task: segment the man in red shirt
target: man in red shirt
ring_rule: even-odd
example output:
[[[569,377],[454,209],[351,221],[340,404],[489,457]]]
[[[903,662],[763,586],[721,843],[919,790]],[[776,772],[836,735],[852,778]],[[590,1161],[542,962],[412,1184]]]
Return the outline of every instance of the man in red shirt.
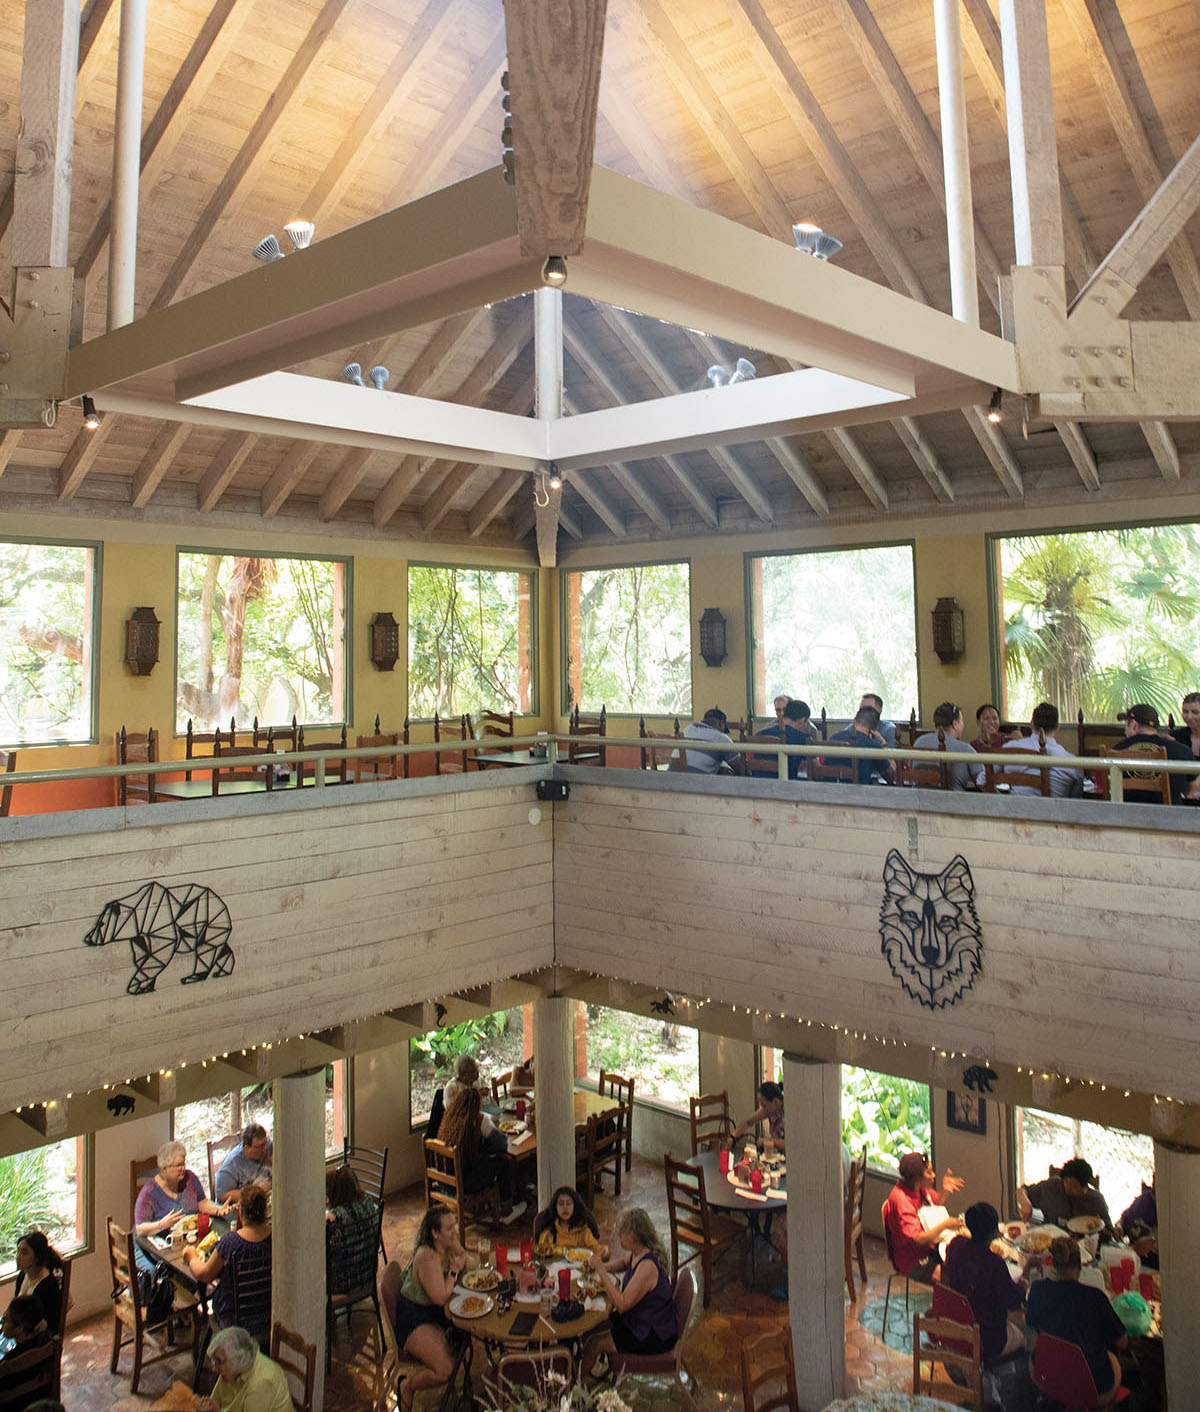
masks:
[[[944,1204],[945,1196],[960,1190],[965,1183],[947,1168],[941,1192],[937,1191],[936,1172],[925,1153],[907,1153],[899,1161],[899,1179],[885,1203],[883,1216],[890,1257],[896,1271],[917,1280],[929,1281],[940,1262],[937,1246],[942,1236],[949,1230],[961,1231],[964,1227],[962,1217],[949,1217],[927,1229],[921,1224],[920,1213],[923,1206]]]

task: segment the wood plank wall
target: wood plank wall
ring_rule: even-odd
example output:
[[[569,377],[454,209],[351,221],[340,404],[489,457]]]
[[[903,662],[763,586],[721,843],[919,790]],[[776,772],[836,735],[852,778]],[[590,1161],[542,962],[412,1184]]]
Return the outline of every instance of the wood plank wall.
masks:
[[[569,803],[555,806],[555,931],[557,964],[663,987],[672,991],[849,1027],[910,1045],[931,1046],[1194,1101],[1200,1097],[1200,876],[1198,835],[1004,818],[1005,802],[976,815],[887,808],[592,785],[575,776]],[[921,871],[939,871],[960,852],[971,866],[984,942],[983,969],[972,990],[951,1008],[931,1012],[903,993],[881,954],[879,925],[884,859],[893,847]],[[908,817],[919,821],[919,847],[908,850]]]
[[[357,786],[349,803],[345,791],[330,789],[322,802],[271,797],[213,802],[218,818],[186,805],[162,805],[134,810],[73,816],[80,832],[14,837],[17,821],[5,824],[0,850],[0,1111],[251,1045],[315,1030],[546,965],[552,961],[552,846],[550,809],[536,825],[530,822],[531,786],[495,783],[488,774],[459,785],[437,780],[414,786]],[[168,885],[195,882],[213,888],[231,911],[236,962],[232,976],[183,987],[190,962],[176,956],[151,994],[130,997],[131,955],[126,942],[91,948],[83,940],[105,903],[132,893],[151,879]]]

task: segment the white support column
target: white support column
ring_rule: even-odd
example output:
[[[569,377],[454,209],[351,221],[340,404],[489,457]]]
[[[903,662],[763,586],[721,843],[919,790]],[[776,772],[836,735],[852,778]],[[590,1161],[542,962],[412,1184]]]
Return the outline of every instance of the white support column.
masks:
[[[1021,0],[1000,0],[1000,14],[1017,266],[1061,266],[1065,262],[1050,62],[1045,6]]]
[[[789,1313],[800,1406],[819,1408],[844,1395],[845,1365],[841,1099],[841,1065],[784,1053],[783,1079],[789,1135],[804,1160],[789,1163],[787,1216]]]
[[[544,286],[535,290],[535,416],[539,419],[561,420],[563,413],[563,332],[562,289]],[[545,568],[556,565],[556,551],[562,490],[549,488],[540,476],[535,484],[535,523],[539,563]]]
[[[573,1033],[574,1001],[565,998],[552,997],[533,1001],[533,1034],[536,1069],[536,1101],[538,1193],[539,1210],[548,1206],[553,1191],[561,1185],[575,1185],[574,1116],[574,1056]]]
[[[274,1137],[272,1216],[272,1317],[317,1345],[318,1353],[313,1406],[323,1406],[325,1327],[325,1071],[323,1067],[274,1080]]]
[[[122,0],[121,8],[113,168],[111,228],[109,262],[107,325],[109,330],[131,323],[134,317],[137,234],[147,0]]]
[[[951,286],[952,312],[954,317],[975,327],[979,326],[978,292],[974,243],[974,221],[958,0],[935,0],[934,7],[943,169]]]
[[[20,99],[20,125],[16,148],[11,263],[16,268],[67,267],[75,96],[80,18],[78,0],[40,0],[26,4]]]
[[[1162,1296],[1169,1332],[1163,1344],[1167,1398],[1170,1407],[1191,1407],[1200,1383],[1200,1151],[1155,1141],[1156,1194],[1158,1209]]]

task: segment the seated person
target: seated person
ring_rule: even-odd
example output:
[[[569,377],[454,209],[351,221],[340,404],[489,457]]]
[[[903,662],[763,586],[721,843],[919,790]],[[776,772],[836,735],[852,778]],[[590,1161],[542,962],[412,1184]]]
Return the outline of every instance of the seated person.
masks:
[[[272,1269],[271,1225],[267,1211],[267,1194],[260,1188],[248,1185],[239,1205],[240,1228],[223,1235],[206,1259],[194,1246],[184,1246],[183,1259],[197,1281],[206,1284],[212,1283],[224,1270],[225,1276],[217,1282],[213,1291],[213,1315],[218,1327],[231,1327],[235,1321],[234,1288],[241,1275]],[[264,1299],[261,1310],[248,1311],[244,1306],[240,1312],[244,1324],[253,1335],[260,1336],[269,1332],[268,1305]]]
[[[208,1360],[218,1379],[210,1397],[199,1397],[192,1404],[196,1412],[293,1412],[293,1405],[286,1377],[282,1367],[262,1353],[254,1336],[242,1327],[231,1326],[218,1332],[209,1343]]]
[[[508,1225],[526,1210],[526,1201],[512,1202],[513,1184],[512,1166],[507,1157],[507,1139],[482,1110],[479,1089],[463,1087],[448,1106],[439,1133],[439,1140],[457,1149],[459,1156],[459,1177],[464,1193],[476,1194],[491,1186],[497,1187],[501,1208],[501,1221]]]
[[[133,1210],[136,1235],[162,1235],[169,1232],[183,1217],[200,1213],[211,1215],[224,1215],[233,1208],[233,1203],[217,1203],[208,1199],[199,1178],[187,1167],[185,1146],[182,1142],[171,1140],[161,1146],[156,1156],[158,1171],[140,1190]],[[134,1247],[139,1267],[154,1272],[154,1262],[138,1247]]]
[[[214,1197],[219,1202],[235,1204],[240,1200],[244,1188],[254,1185],[270,1191],[271,1177],[272,1145],[265,1128],[257,1123],[249,1123],[242,1129],[240,1145],[232,1150],[221,1163],[215,1175]]]
[[[1067,1237],[1056,1237],[1050,1247],[1054,1278],[1036,1281],[1029,1291],[1025,1320],[1031,1329],[1059,1337],[1080,1347],[1090,1368],[1102,1406],[1113,1402],[1120,1388],[1121,1372],[1116,1353],[1128,1347],[1128,1339],[1123,1325],[1102,1289],[1079,1283],[1081,1260],[1078,1243]]]
[[[519,1064],[514,1067],[510,1084],[510,1092],[515,1095],[528,1093],[533,1087],[535,1080],[534,1076],[535,1056],[531,1054]]]
[[[1125,1237],[1146,1268],[1159,1269],[1159,1255],[1158,1251],[1156,1189],[1153,1181],[1148,1187],[1143,1181],[1140,1194],[1122,1214],[1118,1224],[1120,1233]]]
[[[1190,692],[1184,696],[1181,705],[1183,724],[1171,732],[1174,739],[1189,750],[1193,760],[1200,760],[1200,692]],[[1200,774],[1193,779],[1186,780],[1185,797],[1190,800],[1200,799]]]
[[[1002,748],[1006,750],[1023,750],[1029,753],[1040,753],[1038,738],[1039,730],[1044,737],[1046,755],[1066,756],[1070,754],[1054,737],[1059,724],[1059,709],[1051,703],[1041,702],[1031,714],[1032,738],[1018,737],[1007,742]],[[1050,768],[1050,796],[1055,797],[1078,797],[1082,791],[1083,779],[1082,770],[1066,767]],[[1041,791],[1031,786],[1013,785],[1012,795],[1039,796]],[[1021,770],[1029,768],[1026,763],[1012,767]],[[1007,767],[999,767],[1002,772]]]
[[[14,1340],[13,1347],[0,1357],[0,1397],[8,1387],[16,1388],[26,1375],[20,1372],[14,1373],[4,1371],[7,1364],[18,1355],[49,1344],[52,1336],[46,1325],[40,1300],[32,1295],[18,1295],[11,1300],[0,1321],[4,1337]],[[34,1399],[29,1395],[18,1400],[5,1402],[4,1407],[17,1409],[27,1407]]]
[[[1013,733],[1001,729],[1001,718],[997,707],[991,703],[985,703],[976,710],[976,717],[979,734],[969,745],[977,752],[993,752],[999,750],[1011,739],[1020,738],[1020,731]]]
[[[801,699],[789,699],[785,701],[782,715],[779,721],[764,728],[759,734],[766,736],[778,736],[787,745],[813,745],[819,737],[811,722],[809,705]],[[796,779],[804,761],[802,757],[794,756],[788,759],[788,779]]]
[[[732,744],[727,728],[726,713],[715,707],[706,711],[702,721],[690,723],[683,729],[683,739],[693,741]],[[710,774],[732,774],[734,754],[700,750],[684,750],[684,762],[687,772]]]
[[[769,733],[778,734],[782,728],[784,709],[791,698],[786,694],[779,694],[773,700],[774,719],[765,726],[759,733],[765,734]]]
[[[480,1072],[477,1061],[469,1054],[460,1054],[456,1061],[453,1079],[444,1086],[444,1107],[448,1110],[462,1089],[474,1087],[478,1084]]]
[[[935,708],[933,716],[934,730],[923,734],[914,741],[914,749],[943,750],[950,753],[975,754],[973,747],[960,739],[965,728],[961,709],[953,703],[943,702]],[[974,784],[982,784],[984,773],[981,767],[973,767],[966,763],[949,765],[949,785],[951,790],[962,791]],[[939,745],[938,728],[943,732],[943,741]]]
[[[534,1248],[539,1255],[550,1256],[557,1250],[585,1248],[600,1251],[603,1259],[610,1253],[600,1240],[598,1226],[594,1216],[575,1188],[563,1186],[556,1190],[548,1207],[536,1217],[533,1230]]]
[[[980,1328],[982,1358],[987,1361],[1015,1352],[1024,1346],[1024,1332],[1019,1320],[1009,1318],[1023,1307],[1023,1290],[1011,1277],[1004,1259],[990,1248],[999,1231],[999,1214],[990,1203],[976,1203],[968,1208],[964,1217],[969,1235],[957,1235],[949,1244],[942,1270],[942,1283],[968,1299]]]
[[[379,1202],[362,1191],[356,1174],[350,1166],[344,1165],[326,1174],[326,1294],[348,1294],[373,1284],[376,1270],[376,1255],[379,1236]]]
[[[1089,1162],[1076,1156],[1063,1164],[1060,1174],[1051,1173],[1045,1180],[1017,1188],[1017,1206],[1021,1219],[1028,1221],[1034,1208],[1040,1209],[1045,1223],[1061,1225],[1077,1216],[1098,1216],[1104,1220],[1106,1240],[1111,1234],[1111,1220],[1105,1199],[1093,1184],[1094,1176]]]
[[[921,1222],[919,1213],[923,1206],[944,1204],[944,1195],[959,1191],[965,1183],[947,1168],[941,1193],[936,1191],[936,1172],[924,1153],[906,1153],[900,1160],[898,1178],[885,1204],[883,1214],[892,1263],[898,1272],[913,1279],[929,1282],[941,1262],[937,1247],[943,1234],[951,1230],[960,1231],[965,1227],[961,1217],[949,1217],[926,1230]]]
[[[860,702],[860,710],[864,707],[870,707],[874,709],[880,718],[877,728],[881,735],[887,748],[895,748],[896,742],[896,726],[894,721],[883,718],[883,698],[875,693],[863,692]]]
[[[48,1329],[54,1334],[59,1330],[61,1311],[61,1286],[57,1272],[63,1271],[63,1261],[50,1244],[45,1234],[39,1231],[29,1231],[17,1243],[16,1258],[17,1274],[14,1286],[14,1296],[30,1295],[40,1302]]]
[[[885,737],[880,730],[880,719],[878,711],[872,705],[861,705],[849,727],[832,735],[828,743],[844,743],[860,749],[881,750],[887,748]],[[831,755],[825,757],[826,764],[853,764],[856,768],[856,783],[870,785],[874,774],[886,775],[889,779],[894,777],[894,767],[890,761],[873,761],[868,758],[861,758],[852,761],[846,757],[837,758]]]
[[[645,1209],[629,1208],[620,1215],[616,1231],[617,1241],[623,1253],[607,1262],[594,1250],[588,1265],[600,1275],[601,1283],[612,1304],[610,1331],[593,1336],[585,1347],[581,1369],[582,1376],[588,1376],[601,1353],[657,1354],[673,1349],[679,1334],[668,1257]],[[623,1269],[621,1284],[617,1285],[610,1272]]]
[[[732,1135],[734,1140],[756,1131],[759,1123],[766,1121],[768,1125],[768,1134],[780,1151],[786,1151],[783,1093],[783,1085],[765,1080],[756,1091],[758,1106],[753,1113],[734,1128]]]
[[[451,1377],[455,1362],[447,1337],[448,1323],[444,1308],[453,1296],[458,1277],[469,1261],[459,1240],[456,1213],[443,1206],[429,1206],[424,1215],[417,1233],[414,1253],[404,1272],[394,1320],[397,1346],[411,1360],[425,1365],[422,1371],[408,1374],[400,1383],[400,1412],[411,1412],[416,1393],[422,1389],[443,1386]]]
[[[1139,746],[1147,745],[1164,749],[1168,760],[1191,760],[1192,754],[1188,747],[1160,730],[1157,710],[1149,704],[1135,704],[1117,717],[1125,722],[1125,738],[1111,746],[1112,752],[1136,752]],[[1131,802],[1162,803],[1160,790],[1140,790],[1127,775],[1123,791],[1124,800]],[[1170,781],[1172,802],[1178,804],[1183,798],[1191,782],[1183,774],[1171,774]]]

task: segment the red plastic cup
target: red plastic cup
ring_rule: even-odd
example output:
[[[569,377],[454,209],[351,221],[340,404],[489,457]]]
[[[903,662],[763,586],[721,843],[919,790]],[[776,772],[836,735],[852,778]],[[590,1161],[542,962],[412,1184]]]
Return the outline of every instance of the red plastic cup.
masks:
[[[761,1169],[756,1168],[751,1170],[750,1177],[750,1183],[752,1191],[757,1194],[761,1193],[763,1184],[763,1174]]]
[[[1124,1292],[1128,1286],[1128,1273],[1125,1269],[1123,1264],[1113,1264],[1109,1270],[1112,1293],[1115,1296]]]
[[[497,1274],[503,1278],[507,1276],[508,1268],[508,1248],[506,1243],[500,1243],[494,1247],[495,1266]]]
[[[1154,1279],[1152,1274],[1148,1272],[1142,1272],[1139,1277],[1139,1287],[1142,1297],[1147,1300],[1152,1300],[1154,1297]]]
[[[526,1101],[522,1098],[517,1098],[515,1106],[516,1115],[518,1120],[524,1120],[526,1109]]]
[[[719,1168],[721,1173],[727,1175],[730,1169],[731,1155],[730,1150],[722,1148],[719,1153]]]
[[[558,1270],[558,1291],[560,1300],[564,1302],[568,1301],[570,1297],[571,1279],[572,1270],[568,1267]]]
[[[203,1239],[208,1233],[210,1226],[210,1216],[206,1213],[199,1213],[197,1217],[197,1239]]]
[[[520,1253],[522,1266],[528,1265],[532,1258],[532,1243],[528,1240],[522,1240],[520,1244]]]

